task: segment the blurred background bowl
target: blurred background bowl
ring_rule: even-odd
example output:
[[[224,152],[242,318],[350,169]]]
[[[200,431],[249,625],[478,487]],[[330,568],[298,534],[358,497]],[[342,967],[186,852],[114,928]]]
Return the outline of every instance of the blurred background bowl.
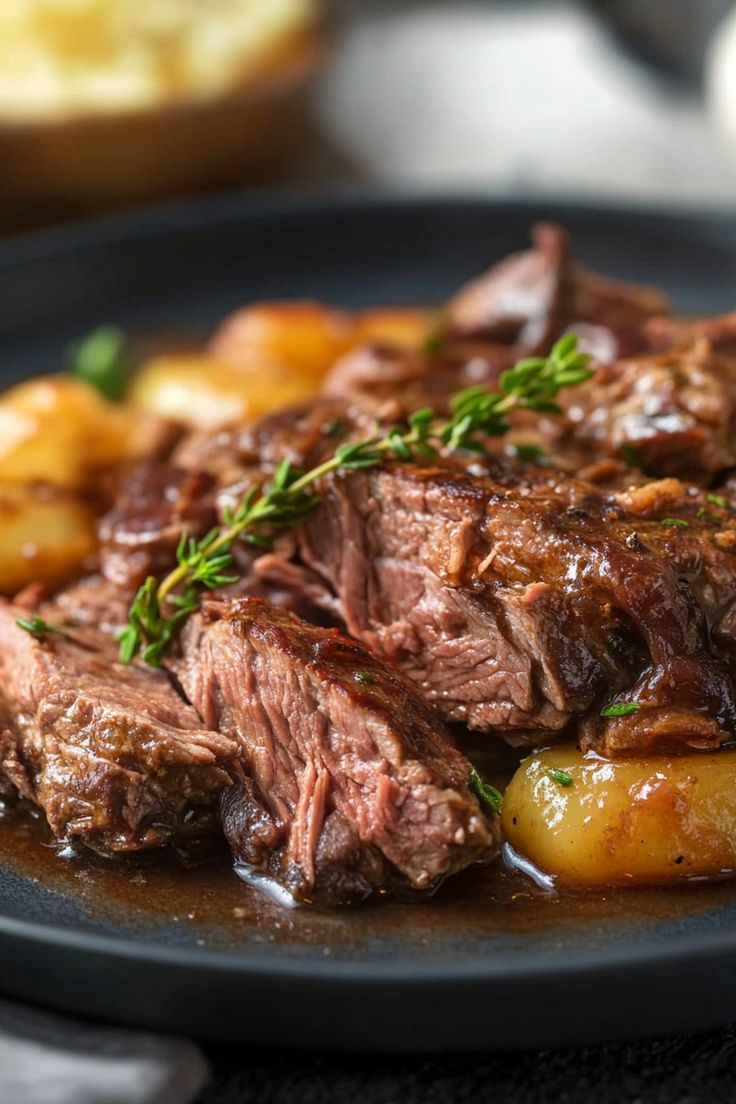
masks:
[[[87,110],[35,118],[27,113],[16,118],[0,115],[0,224],[5,217],[15,225],[93,213],[233,184],[266,182],[278,175],[303,147],[310,135],[309,88],[326,58],[334,27],[333,10],[326,0],[313,0],[313,15],[249,63],[241,77],[215,93],[189,88],[138,109]]]
[[[588,6],[604,19],[620,43],[641,60],[656,67],[660,72],[692,86],[700,86],[703,79],[703,69],[709,41],[718,23],[734,5],[732,0],[587,0]]]

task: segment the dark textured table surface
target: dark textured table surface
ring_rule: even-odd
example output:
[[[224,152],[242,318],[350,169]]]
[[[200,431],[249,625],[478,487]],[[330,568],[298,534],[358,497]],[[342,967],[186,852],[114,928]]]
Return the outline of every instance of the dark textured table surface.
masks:
[[[424,1056],[384,1056],[308,1055],[291,1052],[253,1052],[243,1048],[209,1047],[208,1054],[214,1069],[214,1081],[200,1104],[413,1104],[462,1104],[481,1101],[496,1104],[588,1104],[688,1104],[736,1102],[736,1027],[724,1031],[621,1045],[480,1055]]]

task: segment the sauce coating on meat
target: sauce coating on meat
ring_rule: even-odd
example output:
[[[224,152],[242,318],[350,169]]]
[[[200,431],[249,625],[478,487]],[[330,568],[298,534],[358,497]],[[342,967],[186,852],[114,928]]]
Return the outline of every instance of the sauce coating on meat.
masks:
[[[453,295],[424,344],[379,338],[357,348],[349,343],[350,317],[314,400],[255,421],[180,435],[137,467],[116,469],[117,497],[98,524],[99,556],[86,573],[56,595],[33,583],[17,602],[0,606],[0,786],[40,805],[54,834],[108,855],[187,843],[192,836],[223,831],[238,866],[300,901],[350,905],[377,893],[433,891],[447,876],[492,859],[499,851],[498,817],[483,804],[483,785],[460,748],[474,733],[487,743],[527,748],[573,735],[583,749],[608,758],[715,750],[736,738],[736,515],[731,505],[736,484],[736,324],[733,317],[685,320],[669,315],[666,298],[655,290],[605,279],[573,262],[564,230],[543,223],[534,228],[532,248],[502,261]],[[435,420],[451,418],[455,393],[471,386],[502,396],[519,360],[550,357],[555,341],[574,333],[596,368],[590,379],[567,379],[555,405],[513,409],[511,432],[500,423],[473,449],[436,448],[380,455],[380,464],[322,473],[311,512],[223,549],[233,558],[205,595],[200,579],[179,576],[173,598],[195,594],[152,671],[140,660],[121,666],[115,641],[139,586],[150,579],[148,595],[214,526],[226,530],[249,489],[266,494],[285,460],[302,473],[333,457],[339,446],[407,428],[412,414],[429,405]],[[18,626],[25,612],[47,619],[52,629]],[[151,632],[139,610],[136,632]]]

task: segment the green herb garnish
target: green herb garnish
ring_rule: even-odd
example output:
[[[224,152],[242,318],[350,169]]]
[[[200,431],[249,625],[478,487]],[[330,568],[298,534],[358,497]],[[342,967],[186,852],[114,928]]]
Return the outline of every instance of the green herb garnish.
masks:
[[[573,779],[571,775],[565,771],[557,769],[548,769],[546,773],[550,778],[564,788],[570,787],[573,783]]]
[[[626,716],[637,712],[640,708],[639,703],[633,702],[623,702],[610,705],[601,710],[600,716],[605,718]]]
[[[130,370],[124,333],[118,328],[111,325],[105,325],[97,328],[87,336],[70,347],[67,357],[70,370],[79,378],[95,388],[108,400],[115,401],[122,397]]]
[[[682,528],[688,528],[689,524],[686,520],[672,517],[661,519],[660,524],[664,526]]]
[[[367,671],[359,671],[355,673],[355,680],[363,685],[371,685],[375,683],[375,676]]]
[[[470,787],[479,799],[489,807],[494,813],[499,814],[501,810],[503,799],[502,794],[494,787],[487,783],[483,782],[477,771],[473,768],[470,775]]]
[[[63,635],[60,629],[54,627],[48,624],[44,619],[37,615],[33,615],[27,618],[23,617],[16,618],[16,625],[33,636],[40,638],[47,634],[52,633]]]
[[[335,438],[344,436],[347,430],[347,426],[343,418],[335,417],[322,426],[322,432],[326,437]]]
[[[441,353],[445,345],[445,342],[441,334],[437,332],[432,332],[425,337],[421,346],[421,351],[424,355],[429,357],[436,356]]]
[[[716,494],[708,493],[704,496],[708,502],[726,510],[732,510],[731,504],[727,498]]]
[[[176,552],[177,566],[159,583],[150,576],[140,589],[129,611],[128,623],[119,634],[121,662],[128,663],[141,652],[145,662],[158,667],[180,623],[197,608],[199,592],[236,582],[236,577],[225,573],[232,564],[231,548],[236,540],[245,539],[260,544],[269,541],[268,529],[297,525],[310,515],[322,499],[311,488],[329,473],[377,467],[389,458],[407,462],[434,460],[441,452],[486,452],[485,437],[503,435],[509,427],[507,415],[515,408],[558,413],[559,409],[552,400],[561,388],[582,383],[593,374],[587,367],[589,356],[578,352],[576,335],[568,335],[556,343],[548,357],[523,360],[500,377],[500,391],[494,393],[477,386],[461,392],[451,399],[451,418],[441,420],[429,406],[411,414],[404,425],[390,428],[384,435],[338,445],[333,455],[306,473],[298,472],[288,459],[282,462],[265,492],[251,486],[235,511],[225,511],[223,529],[214,529],[198,542],[184,534]],[[163,612],[166,602],[171,612]]]
[[[523,462],[538,464],[546,459],[546,455],[542,447],[536,444],[516,444],[511,446],[510,450],[513,456]]]
[[[628,444],[624,444],[619,447],[619,452],[623,458],[631,468],[643,469],[644,463],[641,452],[633,446]]]

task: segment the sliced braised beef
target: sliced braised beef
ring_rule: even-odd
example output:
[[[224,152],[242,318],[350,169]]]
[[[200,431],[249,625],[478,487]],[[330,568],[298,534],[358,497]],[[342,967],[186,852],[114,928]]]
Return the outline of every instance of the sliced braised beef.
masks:
[[[557,447],[563,450],[571,443],[624,458],[652,475],[674,475],[710,483],[719,473],[736,465],[736,358],[716,351],[707,337],[700,337],[690,344],[653,355],[637,357],[599,368],[593,380],[565,396],[567,423],[560,423]]]
[[[68,628],[95,628],[108,635],[114,636],[127,622],[130,605],[135,593],[134,587],[124,588],[116,585],[99,574],[85,577],[59,591],[48,600],[35,603],[27,607],[50,623]],[[20,596],[16,596],[15,603],[19,601]]]
[[[541,223],[532,229],[533,249],[510,256],[467,285],[450,301],[447,311],[447,329],[452,334],[485,339],[517,346],[529,352],[546,352],[554,340],[567,329],[582,324],[581,335],[600,358],[614,359],[646,348],[645,327],[649,319],[668,313],[667,298],[656,289],[606,279],[573,263],[570,256],[568,234],[558,225]]]
[[[147,849],[173,842],[183,844],[218,827],[217,801],[220,791],[236,777],[237,744],[229,737],[204,729],[197,713],[174,688],[166,674],[135,663],[123,669],[117,663],[117,646],[107,635],[91,630],[33,635],[16,625],[16,617],[27,612],[5,603],[0,604],[0,772],[19,792],[41,806],[56,837],[76,841],[104,854]]]
[[[349,632],[404,670],[447,718],[488,733],[503,732],[511,742],[539,743],[540,731],[557,732],[573,720],[581,721],[585,740],[612,755],[686,746],[715,747],[736,732],[736,706],[729,665],[735,652],[725,627],[736,596],[736,526],[729,512],[711,505],[699,491],[671,479],[616,494],[540,471],[536,478],[501,482],[456,471],[395,466],[335,477],[319,511],[302,527],[300,549],[303,562],[330,586]],[[624,704],[635,710],[636,719],[599,716],[603,709]]]
[[[150,574],[157,575],[170,567],[183,531],[198,537],[211,527],[215,519],[213,498],[210,494],[211,480],[208,475],[161,462],[147,463],[135,467],[121,482],[114,508],[101,520],[99,529],[102,575],[125,591],[135,590]]]
[[[438,719],[409,682],[354,641],[335,631],[318,629],[255,598],[205,600],[202,612],[185,627],[181,642],[183,657],[175,666],[181,684],[207,724],[239,743],[248,780],[225,791],[222,805],[223,825],[234,854],[245,869],[270,878],[296,898],[341,904],[359,901],[374,891],[402,886],[425,891],[469,864],[490,859],[498,849],[498,826],[486,818],[469,786],[470,764],[454,747]]]

